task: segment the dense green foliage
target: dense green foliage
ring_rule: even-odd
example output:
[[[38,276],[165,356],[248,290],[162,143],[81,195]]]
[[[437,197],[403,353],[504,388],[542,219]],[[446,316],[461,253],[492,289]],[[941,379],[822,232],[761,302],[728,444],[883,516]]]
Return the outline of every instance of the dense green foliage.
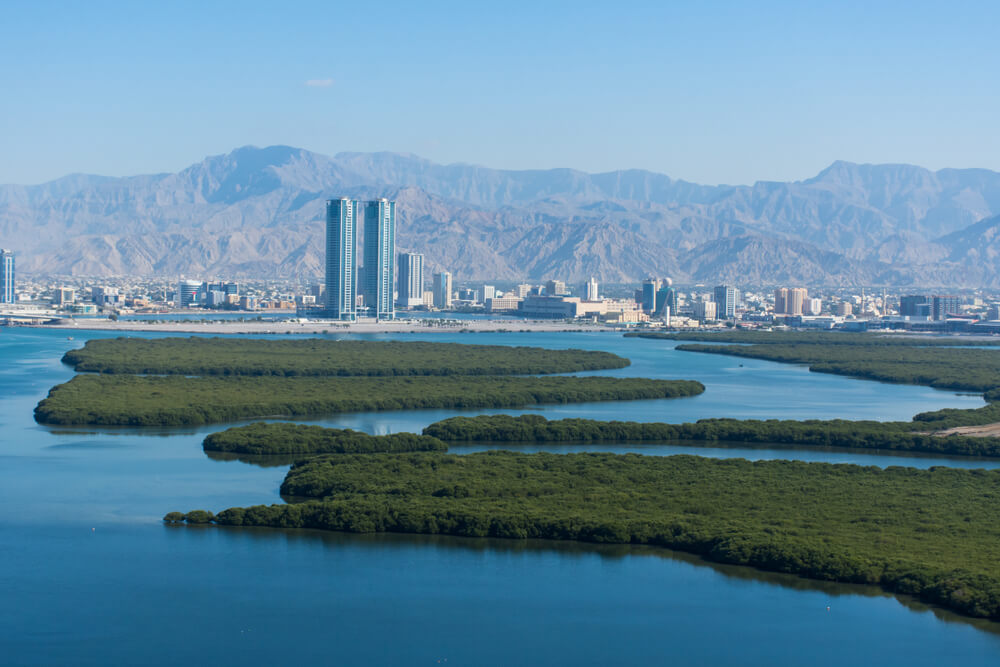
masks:
[[[684,441],[758,443],[888,450],[974,456],[1000,456],[1000,438],[966,437],[955,435],[943,437],[912,431],[916,427],[928,429],[927,423],[826,420],[763,420],[707,419],[682,424],[599,421],[580,419],[549,420],[539,415],[488,415],[475,417],[454,417],[431,424],[423,430],[424,434],[446,441],[505,442],[661,442]]]
[[[399,452],[430,451],[447,451],[447,445],[431,436],[408,433],[374,436],[349,429],[333,429],[310,425],[286,423],[257,423],[236,427],[208,435],[203,442],[203,450],[254,455],[266,455]]]
[[[570,349],[558,350],[529,347],[470,345],[453,343],[308,339],[295,340],[213,338],[191,337],[185,338],[170,337],[154,339],[138,338],[96,339],[87,341],[82,349],[66,352],[63,361],[74,366],[77,371],[130,374],[334,376],[493,375],[562,373],[627,367],[630,360],[607,352]]]
[[[671,398],[695,395],[705,390],[699,382],[603,377],[566,377],[438,376],[389,378],[245,377],[210,377],[103,375],[78,375],[69,381],[53,388],[35,409],[35,419],[44,424],[147,425],[192,425],[257,418],[285,417],[368,411],[431,408],[511,407],[544,403],[568,403],[594,401]]]
[[[167,513],[163,518],[164,522],[175,524],[185,522],[189,524],[208,524],[216,521],[215,515],[211,512],[204,510],[193,510],[186,513],[177,512],[175,511]]]
[[[685,344],[676,346],[678,350],[746,357],[788,363],[809,364],[809,370],[883,381],[925,385],[937,388],[985,392],[1000,387],[1000,353],[994,350],[937,348],[893,345],[765,344],[741,345],[712,345]]]
[[[892,591],[912,594],[970,615],[1000,618],[1000,583],[996,567],[1000,554],[1000,471],[866,467],[785,461],[718,460],[692,456],[646,457],[637,455],[487,452],[462,456],[434,453],[319,456],[293,465],[282,486],[282,494],[316,499],[302,503],[227,509],[217,514],[217,524],[312,528],[361,532],[396,532],[653,544],[700,554],[711,560],[841,582],[879,584]]]
[[[625,337],[721,343],[766,344],[812,344],[835,345],[867,345],[909,347],[945,346],[949,347],[982,346],[1000,346],[1000,339],[978,339],[921,335],[909,335],[831,331],[731,331],[651,332],[634,332],[624,333]]]

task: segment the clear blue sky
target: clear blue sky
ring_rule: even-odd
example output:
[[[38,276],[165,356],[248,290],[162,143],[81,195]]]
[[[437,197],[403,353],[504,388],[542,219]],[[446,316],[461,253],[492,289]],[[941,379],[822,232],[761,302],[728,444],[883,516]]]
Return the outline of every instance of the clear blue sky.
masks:
[[[439,162],[468,162],[503,168],[573,167],[593,172],[638,166],[704,184],[806,179],[837,158],[859,162],[908,162],[930,167],[984,167],[1000,170],[1000,2],[605,2],[390,3],[276,2],[26,2],[6,0],[0,16],[0,183],[36,183],[73,172],[124,175],[178,170],[205,157],[245,145],[288,144],[324,153],[385,150],[415,153]]]

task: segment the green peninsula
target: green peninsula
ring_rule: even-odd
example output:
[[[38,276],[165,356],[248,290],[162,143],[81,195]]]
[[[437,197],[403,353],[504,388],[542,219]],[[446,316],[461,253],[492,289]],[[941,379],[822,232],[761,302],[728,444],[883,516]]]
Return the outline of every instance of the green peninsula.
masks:
[[[705,391],[701,382],[628,378],[557,376],[545,377],[476,376],[376,377],[333,378],[329,377],[211,377],[103,375],[83,374],[53,388],[34,410],[39,423],[69,425],[178,426],[252,419],[320,415],[348,412],[433,408],[497,408],[552,403],[675,398],[695,395]]]
[[[936,436],[929,431],[976,423],[990,423],[1000,420],[1000,404],[993,403],[977,410],[947,410],[917,415],[913,422],[888,422],[833,420],[761,420],[705,419],[682,424],[603,421],[576,419],[548,420],[540,415],[488,415],[472,417],[453,417],[428,425],[422,433],[443,441],[505,443],[603,442],[607,443],[640,442],[672,443],[676,442],[774,444],[820,447],[832,447],[926,453],[965,456],[1000,457],[1000,438],[958,435]]]
[[[310,528],[357,532],[395,532],[658,545],[701,555],[706,559],[839,582],[874,584],[973,616],[1000,618],[1000,581],[996,564],[1000,557],[1000,471],[863,467],[787,461],[720,460],[691,456],[649,457],[632,454],[527,454],[495,451],[459,456],[435,452],[400,454],[350,454],[316,457],[293,465],[282,486],[282,494],[310,499],[300,503],[226,509],[213,518],[222,525]]]
[[[447,375],[533,375],[622,368],[630,365],[628,359],[606,352],[574,349],[554,350],[541,348],[412,341],[331,340],[316,338],[290,340],[187,337],[148,338],[89,339],[83,348],[67,352],[62,359],[77,371],[113,374],[172,374],[192,376],[406,376]]]
[[[375,436],[349,429],[334,429],[311,425],[288,423],[263,423],[259,422],[210,434],[203,442],[203,449],[207,452],[214,452],[253,455],[283,455],[434,451],[447,451],[447,446],[440,440],[431,436],[406,433]]]

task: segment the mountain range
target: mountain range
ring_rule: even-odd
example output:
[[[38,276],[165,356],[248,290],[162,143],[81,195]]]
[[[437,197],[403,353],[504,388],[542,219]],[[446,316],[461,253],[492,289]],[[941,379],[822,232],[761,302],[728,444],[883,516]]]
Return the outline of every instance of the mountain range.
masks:
[[[511,171],[462,164],[440,165],[407,153],[342,153],[331,157],[284,145],[265,148],[247,147],[206,159],[179,172],[118,178],[76,174],[35,186],[0,185],[0,245],[16,250],[21,272],[85,276],[140,275],[241,278],[270,276],[316,278],[323,273],[324,200],[333,197],[388,197],[397,200],[397,249],[424,253],[427,270],[449,269],[458,280],[489,279],[582,281],[591,276],[605,282],[631,282],[650,275],[669,276],[680,282],[792,283],[805,285],[1000,286],[1000,173],[981,169],[928,170],[910,165],[864,165],[838,161],[807,181],[759,182],[749,186],[703,186],[641,169],[592,174],[566,169]]]

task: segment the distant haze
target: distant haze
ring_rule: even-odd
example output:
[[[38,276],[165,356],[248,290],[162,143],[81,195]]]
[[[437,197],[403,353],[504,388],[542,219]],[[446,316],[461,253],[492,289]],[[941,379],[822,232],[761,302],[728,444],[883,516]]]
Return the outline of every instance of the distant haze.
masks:
[[[571,170],[506,171],[466,165],[439,165],[412,155],[392,153],[344,153],[331,157],[284,145],[264,148],[246,147],[202,161],[178,173],[117,178],[75,175],[37,186],[0,186],[0,243],[18,251],[21,271],[101,276],[129,274],[240,277],[292,276],[319,278],[323,259],[324,199],[344,195],[359,197],[389,196],[399,201],[397,250],[424,252],[428,270],[449,269],[460,279],[586,280],[591,274],[602,281],[626,282],[653,275],[698,282],[727,281],[745,284],[999,286],[1000,173],[973,169],[928,170],[908,165],[859,165],[838,161],[811,179],[795,183],[761,182],[751,186],[704,186],[641,170],[592,174]]]

